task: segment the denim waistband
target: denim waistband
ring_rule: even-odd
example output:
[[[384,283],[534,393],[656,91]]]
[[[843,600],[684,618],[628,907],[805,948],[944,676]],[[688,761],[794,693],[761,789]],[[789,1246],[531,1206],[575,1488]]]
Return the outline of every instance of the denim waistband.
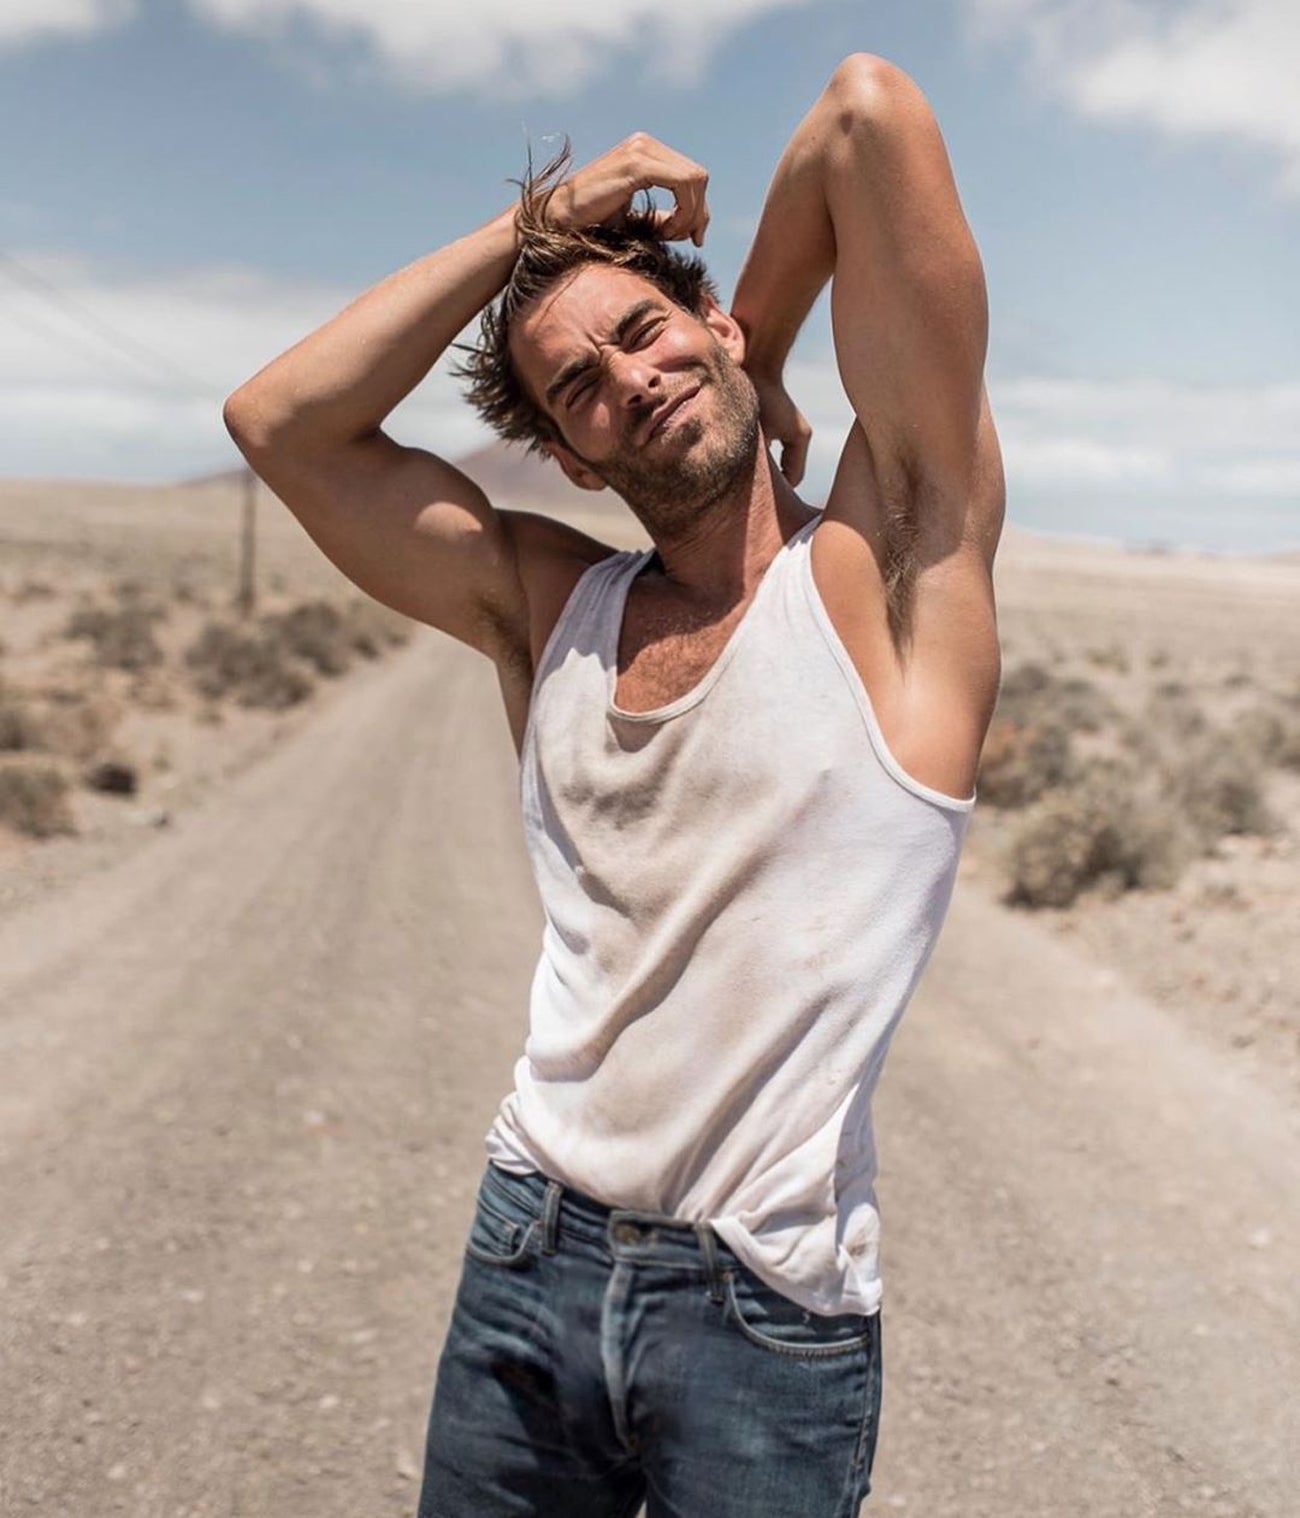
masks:
[[[708,1222],[693,1222],[648,1211],[611,1207],[535,1170],[520,1175],[488,1160],[482,1188],[487,1195],[512,1206],[540,1226],[542,1253],[555,1254],[564,1238],[606,1251],[618,1260],[702,1269],[708,1278],[711,1294],[721,1295],[724,1266],[735,1270],[741,1263]]]

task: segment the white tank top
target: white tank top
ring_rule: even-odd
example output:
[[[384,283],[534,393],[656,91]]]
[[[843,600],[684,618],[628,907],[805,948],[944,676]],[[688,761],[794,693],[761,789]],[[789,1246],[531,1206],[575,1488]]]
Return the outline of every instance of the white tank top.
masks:
[[[614,704],[618,643],[629,586],[654,550],[618,552],[582,573],[542,653],[520,760],[524,830],[545,917],[525,1048],[486,1141],[489,1159],[514,1172],[539,1170],[605,1204],[709,1223],[759,1277],[815,1313],[876,1312],[882,1299],[871,1102],[888,1044],[941,931],[974,798],[953,798],[913,780],[888,751],[863,684],[832,625],[811,573],[811,545],[819,513],[779,549],[719,658],[692,690],[653,712],[627,713]]]

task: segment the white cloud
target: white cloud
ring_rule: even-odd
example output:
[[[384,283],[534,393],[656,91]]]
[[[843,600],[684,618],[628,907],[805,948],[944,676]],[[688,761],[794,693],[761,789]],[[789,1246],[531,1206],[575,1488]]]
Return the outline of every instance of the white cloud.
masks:
[[[235,466],[240,461],[221,419],[222,401],[257,370],[343,309],[360,291],[271,278],[240,268],[208,268],[148,282],[109,276],[84,260],[27,252],[20,262],[128,340],[161,359],[154,367],[112,347],[75,316],[6,281],[0,328],[0,414],[7,418],[0,445],[0,475],[102,477],[159,481]],[[486,432],[463,401],[443,362],[391,416],[389,428],[399,440],[457,457],[488,439]]]
[[[1076,495],[1109,488],[1136,492],[1219,491],[1300,501],[1300,385],[1200,387],[1153,379],[1094,381],[1024,376],[989,379],[990,394],[1011,492]],[[815,430],[810,472],[828,483],[852,417],[832,360],[793,359],[787,370],[787,387]]]
[[[438,93],[462,90],[491,90],[495,95],[564,97],[635,48],[636,65],[647,64],[652,75],[677,85],[690,85],[702,78],[712,52],[725,35],[765,12],[810,4],[812,0],[622,0],[615,4],[578,0],[478,0],[470,4],[415,3],[411,0],[189,0],[194,9],[228,29],[268,38],[282,37],[303,21],[339,49],[363,48],[362,55],[349,57],[349,66],[378,66],[391,78],[413,90]],[[311,65],[317,71],[327,66],[322,58]]]
[[[1142,490],[1242,493],[1300,500],[1300,384],[1261,386],[1192,386],[1148,379],[1107,382],[1028,378],[989,383],[1011,486],[1072,492],[1088,484]]]
[[[0,47],[20,45],[32,40],[85,35],[131,19],[136,12],[137,0],[3,0],[0,4]]]
[[[1171,458],[1159,449],[1115,444],[1101,439],[1076,436],[1037,436],[1005,424],[999,434],[1007,459],[1008,472],[1018,484],[1042,486],[1068,484],[1072,487],[1169,482],[1173,471]]]
[[[1118,446],[1156,448],[1172,459],[1206,460],[1300,451],[1300,383],[1253,386],[1195,386],[1160,380],[1091,381],[1050,378],[1022,378],[990,383],[990,392],[999,421],[1033,430],[1034,435],[1076,435],[1104,439]]]
[[[1173,139],[1222,138],[1269,150],[1280,157],[1283,168],[1276,187],[1282,196],[1300,196],[1300,90],[1296,83],[1300,44],[1300,7],[1291,0],[1195,0],[1175,6],[1155,0],[960,0],[979,41],[1021,40],[1028,46],[1029,78],[1033,89],[1063,98],[1083,116],[1097,121],[1144,124]]]
[[[1235,493],[1252,496],[1288,498],[1300,504],[1300,455],[1287,458],[1264,459],[1226,466],[1213,472],[1213,479],[1222,489]]]

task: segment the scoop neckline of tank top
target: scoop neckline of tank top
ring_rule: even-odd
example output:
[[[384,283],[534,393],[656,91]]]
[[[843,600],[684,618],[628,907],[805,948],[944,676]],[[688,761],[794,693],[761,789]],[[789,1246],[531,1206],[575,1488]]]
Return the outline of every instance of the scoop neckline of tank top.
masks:
[[[606,676],[606,707],[608,716],[626,722],[652,723],[670,719],[688,710],[703,700],[737,650],[743,634],[768,583],[777,560],[797,542],[809,535],[825,512],[819,511],[784,541],[765,570],[749,603],[714,662],[695,685],[671,702],[645,711],[631,712],[617,705],[615,699],[618,676],[618,651],[631,584],[658,550],[653,548],[637,551],[614,586],[614,609],[609,622],[604,657]]]

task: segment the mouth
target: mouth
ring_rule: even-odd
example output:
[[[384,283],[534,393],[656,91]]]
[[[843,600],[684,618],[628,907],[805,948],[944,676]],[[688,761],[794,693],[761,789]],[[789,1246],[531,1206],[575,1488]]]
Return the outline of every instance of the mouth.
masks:
[[[656,436],[673,415],[696,395],[702,386],[698,386],[684,392],[673,400],[662,405],[653,415],[642,440],[643,446]]]

